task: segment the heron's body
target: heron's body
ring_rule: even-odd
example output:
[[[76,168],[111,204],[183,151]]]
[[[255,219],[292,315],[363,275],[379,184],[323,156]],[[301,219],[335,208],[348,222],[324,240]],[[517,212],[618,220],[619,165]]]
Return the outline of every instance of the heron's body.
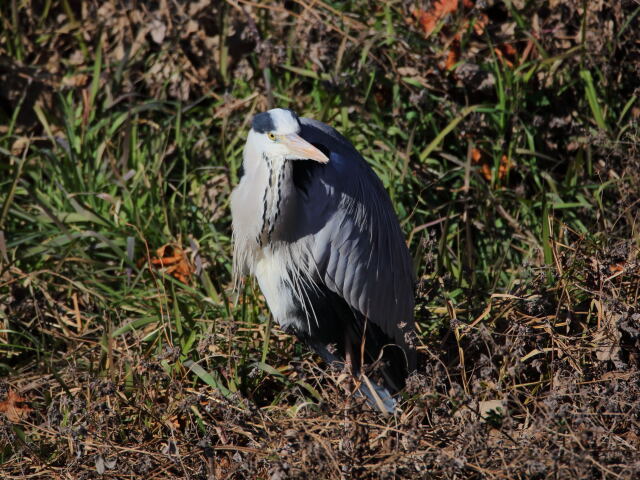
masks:
[[[392,393],[403,387],[407,373],[414,368],[415,352],[407,338],[413,331],[413,277],[410,256],[389,198],[379,179],[349,142],[331,127],[313,120],[298,117],[286,110],[273,110],[262,115],[274,115],[271,126],[266,119],[265,129],[288,134],[289,130],[316,148],[315,160],[269,153],[269,145],[251,138],[265,134],[255,120],[244,153],[244,174],[232,195],[231,202],[235,245],[234,258],[237,274],[252,274],[256,277],[274,318],[284,329],[293,333],[312,347],[328,361],[342,360],[351,354],[356,357],[355,371],[381,358],[386,363],[380,370],[384,377],[381,383]]]

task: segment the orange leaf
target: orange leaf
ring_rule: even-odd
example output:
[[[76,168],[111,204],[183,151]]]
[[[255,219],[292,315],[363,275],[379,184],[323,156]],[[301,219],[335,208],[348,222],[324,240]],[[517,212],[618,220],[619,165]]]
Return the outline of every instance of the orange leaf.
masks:
[[[505,55],[507,55],[514,59],[517,55],[517,51],[513,46],[513,45],[507,43],[502,45],[502,49]]]
[[[486,163],[483,163],[481,169],[482,174],[485,178],[487,181],[491,181],[492,177],[491,170],[490,166]]]
[[[492,177],[491,167],[490,163],[486,162],[482,162],[482,153],[476,148],[471,149],[471,159],[474,164],[480,164],[481,169],[481,173],[487,181],[491,181]],[[511,168],[510,161],[507,155],[503,155],[501,158],[500,163],[498,167],[498,173],[497,177],[501,180],[505,178],[510,168]]]
[[[18,423],[33,410],[27,405],[22,404],[27,401],[11,389],[8,392],[7,400],[0,402],[0,413],[4,413],[8,420],[13,423]]]
[[[477,18],[473,25],[474,30],[476,34],[480,36],[484,34],[485,28],[489,21],[488,17],[487,15],[483,13]]]
[[[437,22],[437,18],[433,14],[423,10],[417,9],[412,11],[412,13],[420,25],[422,29],[427,36],[435,29]]]
[[[471,158],[473,163],[479,163],[482,157],[480,150],[474,147],[471,151]]]
[[[502,155],[500,163],[498,173],[498,178],[503,179],[505,178],[510,168],[510,163],[509,159],[507,155]]]
[[[505,55],[501,49],[497,47],[493,49],[497,57],[505,63],[509,68],[513,68],[513,63],[505,57]]]
[[[452,70],[457,62],[459,57],[457,50],[455,48],[451,48],[448,53],[445,65],[446,70]]]
[[[431,11],[427,11],[419,9],[414,9],[412,13],[414,17],[418,20],[424,32],[427,36],[431,34],[436,27],[438,22],[447,15],[456,11],[458,7],[458,0],[436,0]]]
[[[189,283],[190,278],[195,271],[181,247],[172,244],[168,244],[156,249],[157,256],[149,259],[150,265],[157,268],[166,268],[165,273],[172,276],[185,284]],[[139,267],[147,260],[143,258],[138,261]]]
[[[609,265],[609,271],[612,273],[622,272],[624,269],[624,263],[616,263],[618,264],[613,264]]]
[[[458,0],[439,0],[434,3],[434,9],[439,16],[441,17],[447,14],[452,13],[456,11],[458,7]]]

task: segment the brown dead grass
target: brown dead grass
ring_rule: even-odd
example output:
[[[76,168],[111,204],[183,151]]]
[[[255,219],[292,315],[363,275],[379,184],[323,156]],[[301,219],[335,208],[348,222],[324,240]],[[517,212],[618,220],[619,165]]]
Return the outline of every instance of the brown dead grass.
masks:
[[[12,453],[0,467],[3,478],[225,478],[433,478],[512,479],[637,478],[640,474],[640,279],[636,222],[640,183],[640,163],[634,131],[616,143],[592,137],[576,117],[572,104],[558,104],[552,117],[530,119],[550,125],[541,142],[549,153],[576,151],[569,134],[581,134],[595,145],[595,167],[603,182],[615,178],[618,186],[603,193],[617,208],[598,244],[592,244],[552,216],[553,264],[530,265],[510,294],[468,291],[472,322],[462,323],[448,303],[446,328],[422,335],[420,368],[408,383],[399,414],[384,419],[348,393],[350,387],[341,372],[328,372],[309,355],[301,357],[279,331],[272,340],[279,357],[270,360],[292,364],[285,372],[288,385],[267,377],[254,391],[227,397],[199,383],[177,359],[181,352],[168,349],[160,356],[150,354],[138,336],[125,335],[112,340],[79,324],[61,326],[48,320],[60,318],[59,291],[26,294],[20,284],[30,273],[11,267],[0,281],[10,292],[1,310],[15,321],[34,318],[33,330],[63,342],[65,347],[19,363],[15,374],[0,381],[0,406],[19,398],[22,412],[18,418],[0,414],[0,451]],[[216,99],[232,73],[257,87],[257,108],[268,106],[271,93],[261,68],[283,62],[283,50],[275,40],[262,38],[251,19],[267,11],[281,28],[272,37],[284,38],[292,12],[279,2],[254,8],[252,2],[162,2],[153,10],[143,3],[133,10],[117,2],[70,2],[79,19],[88,19],[81,29],[72,20],[60,17],[65,26],[39,23],[35,6],[20,22],[21,33],[31,44],[22,62],[8,56],[2,46],[0,106],[8,113],[24,98],[17,133],[44,137],[32,106],[55,112],[55,93],[88,88],[96,36],[101,35],[107,71],[114,76],[123,57],[134,58],[122,74],[129,96],[177,99],[188,102],[210,95]],[[440,51],[415,54],[399,41],[397,60],[387,70],[432,88],[448,100],[456,100],[463,84],[477,103],[488,97],[493,78],[472,63],[485,49],[484,30],[490,31],[498,56],[510,69],[537,54],[539,45],[558,55],[576,46],[582,2],[558,2],[536,14],[538,29],[528,42],[509,43],[514,21],[500,22],[505,9],[491,1],[485,10],[464,5],[464,9],[441,12],[428,26],[429,34],[442,22]],[[348,15],[335,22],[335,12],[325,3],[298,1],[300,60],[310,58],[318,73],[330,71],[343,39],[365,38],[370,26]],[[615,58],[608,56],[607,41],[616,41],[609,21],[623,24],[628,3],[607,9],[595,1],[585,19],[586,32],[581,45],[604,73],[605,81],[633,92],[629,73],[638,68],[636,32],[626,31],[628,49],[618,49]],[[425,326],[434,315],[429,295],[436,287],[421,284],[417,320]],[[457,30],[481,19],[481,31],[462,53],[455,41]],[[243,99],[231,99],[211,115],[224,119],[244,106]],[[238,355],[203,339],[201,357]],[[428,28],[406,8],[407,30],[422,36]],[[303,403],[309,394],[294,382],[306,382],[322,394],[319,405]],[[215,328],[231,340],[239,326],[222,320]],[[483,123],[467,124],[467,136],[483,140]],[[247,62],[246,53],[255,49],[263,53],[260,66]],[[484,179],[491,181],[490,166],[476,150]],[[389,60],[379,50],[370,53],[366,61],[376,64]],[[75,310],[92,308],[92,298],[76,298]],[[536,79],[542,90],[553,83],[542,71]],[[332,86],[349,90],[348,81],[336,74]],[[218,24],[218,8],[226,8],[228,24]],[[381,90],[373,94],[383,106],[391,95]],[[497,175],[501,181],[513,166],[507,162]],[[221,34],[232,39],[226,52],[220,45]],[[114,104],[129,100],[127,95],[112,99]],[[526,236],[513,218],[515,233]],[[17,141],[14,156],[26,148]],[[491,138],[479,145],[489,151]],[[417,92],[415,103],[428,101]],[[440,61],[449,73],[434,68]],[[423,265],[433,261],[428,250]]]
[[[620,245],[603,256],[558,246],[559,268],[565,272],[557,288],[547,288],[544,272],[528,286],[538,284],[540,293],[492,297],[489,311],[470,326],[451,320],[451,331],[423,349],[420,369],[409,381],[401,412],[391,418],[382,417],[346,393],[341,372],[325,373],[309,356],[294,363],[287,375],[291,381],[303,380],[323,392],[319,409],[302,403],[294,388],[275,407],[262,406],[282,386],[263,384],[252,400],[238,396],[225,398],[209,387],[193,386],[185,371],[168,374],[160,364],[175,353],[150,359],[131,339],[113,342],[111,361],[100,355],[100,346],[82,341],[63,357],[55,355],[46,369],[34,363],[19,376],[2,382],[2,392],[19,391],[34,411],[25,419],[0,425],[0,439],[16,447],[15,459],[3,465],[6,478],[83,478],[101,471],[106,478],[306,478],[630,478],[640,473],[640,373],[638,366],[640,315],[635,308],[640,281],[637,251]],[[109,362],[108,376],[92,374],[87,365]],[[30,443],[22,444],[20,431],[28,432]],[[580,295],[585,299],[577,304],[570,300]]]

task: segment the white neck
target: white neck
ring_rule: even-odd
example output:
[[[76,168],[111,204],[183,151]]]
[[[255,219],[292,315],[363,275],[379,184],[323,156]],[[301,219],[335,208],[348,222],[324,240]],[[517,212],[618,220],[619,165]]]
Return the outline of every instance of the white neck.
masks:
[[[265,157],[264,160],[267,167],[268,175],[268,180],[262,195],[262,217],[260,223],[260,231],[258,242],[261,246],[270,243],[276,230],[279,221],[284,217],[283,210],[289,206],[288,197],[291,193],[291,165],[289,161],[285,161],[282,157],[277,157],[273,158]]]

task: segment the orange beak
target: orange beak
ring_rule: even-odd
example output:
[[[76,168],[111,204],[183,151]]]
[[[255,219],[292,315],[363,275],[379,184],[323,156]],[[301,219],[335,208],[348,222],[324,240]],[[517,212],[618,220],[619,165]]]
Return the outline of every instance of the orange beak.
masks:
[[[289,134],[281,137],[281,143],[287,147],[289,151],[289,157],[297,159],[307,159],[314,160],[320,163],[325,164],[329,162],[329,158],[317,148],[296,134]]]

